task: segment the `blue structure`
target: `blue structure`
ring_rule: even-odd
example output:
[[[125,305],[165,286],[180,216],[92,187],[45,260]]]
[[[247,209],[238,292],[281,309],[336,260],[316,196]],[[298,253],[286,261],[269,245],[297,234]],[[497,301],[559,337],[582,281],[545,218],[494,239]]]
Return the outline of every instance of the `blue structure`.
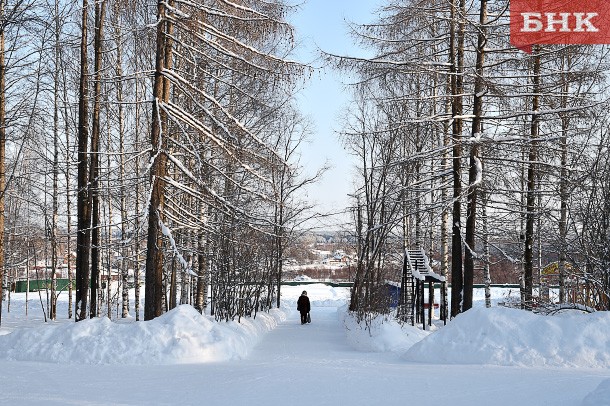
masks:
[[[400,295],[401,290],[399,285],[391,282],[386,282],[385,286],[387,290],[387,296],[389,297],[390,301],[390,307],[395,308],[398,306]]]

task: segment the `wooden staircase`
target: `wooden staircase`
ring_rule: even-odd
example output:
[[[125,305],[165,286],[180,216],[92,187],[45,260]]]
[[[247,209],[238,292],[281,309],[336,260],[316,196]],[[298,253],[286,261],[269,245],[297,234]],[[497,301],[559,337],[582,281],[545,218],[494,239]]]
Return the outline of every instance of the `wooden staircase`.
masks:
[[[413,325],[415,324],[416,308],[422,310],[424,306],[423,299],[423,295],[424,283],[445,282],[445,277],[435,273],[430,266],[429,260],[422,247],[417,249],[405,250],[401,286],[401,299],[399,307],[399,317],[404,321],[409,322]],[[423,323],[423,314],[420,318]]]
[[[430,281],[441,282],[446,281],[444,277],[434,272],[430,266],[430,262],[429,259],[422,248],[411,250],[406,250],[405,255],[405,260],[408,264],[411,270],[411,273],[415,279],[422,281]]]
[[[408,251],[406,251],[403,261],[400,297],[398,309],[398,318],[413,325],[415,321],[414,306],[415,284],[414,286],[413,280],[412,267],[408,255]]]

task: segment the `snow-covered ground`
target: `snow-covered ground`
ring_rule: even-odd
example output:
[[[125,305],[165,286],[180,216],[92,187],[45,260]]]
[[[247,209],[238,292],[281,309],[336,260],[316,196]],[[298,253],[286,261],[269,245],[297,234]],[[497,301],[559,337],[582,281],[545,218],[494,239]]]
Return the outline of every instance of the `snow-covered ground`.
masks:
[[[41,307],[36,296],[30,302],[26,319],[24,294],[12,295],[11,312],[7,314],[5,302],[0,339],[0,405],[319,405],[364,405],[395,404],[468,406],[476,404],[534,406],[610,406],[610,314],[603,312],[588,315],[571,313],[555,316],[541,316],[522,311],[498,307],[486,310],[479,299],[475,307],[432,333],[386,320],[373,320],[365,326],[359,325],[345,312],[349,290],[318,284],[283,288],[283,307],[237,323],[217,323],[186,305],[181,306],[153,321],[137,323],[130,319],[113,322],[103,318],[75,323],[65,319],[67,304],[60,301],[60,320],[49,323],[41,322]],[[312,303],[312,324],[301,325],[294,304],[303,289],[307,290]],[[493,292],[497,302],[502,300],[503,292]]]

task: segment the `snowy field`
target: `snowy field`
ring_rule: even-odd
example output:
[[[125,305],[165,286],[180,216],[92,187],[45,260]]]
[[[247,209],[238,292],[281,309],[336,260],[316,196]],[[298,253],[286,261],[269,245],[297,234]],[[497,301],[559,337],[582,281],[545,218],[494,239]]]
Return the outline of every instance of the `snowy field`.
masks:
[[[533,406],[610,406],[610,314],[603,312],[588,315],[571,313],[554,316],[542,316],[502,307],[484,308],[480,291],[476,296],[475,308],[432,332],[381,320],[372,320],[369,330],[360,326],[345,313],[349,289],[317,285],[283,287],[283,307],[237,323],[217,323],[188,306],[181,306],[153,321],[137,323],[130,319],[113,322],[103,318],[75,323],[66,319],[68,303],[60,301],[58,322],[43,323],[40,301],[31,295],[26,318],[24,294],[11,295],[11,312],[7,314],[5,301],[0,336],[0,405],[374,405],[391,404],[471,406],[475,404]],[[312,324],[301,326],[295,303],[302,289],[307,289],[312,303]],[[496,290],[494,303],[502,301],[507,292]]]

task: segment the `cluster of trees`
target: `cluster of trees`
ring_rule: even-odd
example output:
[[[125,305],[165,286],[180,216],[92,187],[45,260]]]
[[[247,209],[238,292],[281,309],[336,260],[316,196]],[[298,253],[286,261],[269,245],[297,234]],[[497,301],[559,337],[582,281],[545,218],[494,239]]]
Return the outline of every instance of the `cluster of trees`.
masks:
[[[247,0],[174,0],[153,2],[141,0],[17,0],[0,2],[0,289],[3,275],[37,258],[46,262],[51,286],[48,310],[50,319],[56,318],[56,266],[65,260],[75,283],[74,317],[77,321],[102,314],[101,282],[110,278],[110,268],[119,269],[122,291],[113,296],[117,310],[123,318],[133,311],[139,320],[140,277],[145,274],[144,319],[152,319],[180,303],[191,303],[202,312],[207,305],[218,320],[232,320],[278,304],[283,253],[292,231],[309,208],[300,198],[300,189],[317,178],[302,179],[297,148],[309,131],[294,105],[293,95],[308,68],[287,59],[293,48],[293,28],[284,21],[291,8],[279,1]],[[135,308],[129,302],[130,272],[134,272]],[[110,317],[112,294],[103,295]],[[69,260],[75,251],[75,267]]]
[[[104,299],[110,316],[112,299],[122,317],[129,315],[130,268],[135,282],[135,317],[139,318],[140,273],[146,274],[144,319],[152,319],[179,303],[191,303],[201,311],[207,306],[219,321],[238,318],[278,304],[283,260],[290,235],[309,208],[299,199],[302,187],[318,178],[303,179],[298,164],[298,148],[308,130],[291,97],[308,69],[287,59],[293,47],[293,29],[284,21],[291,8],[281,1],[249,0],[127,0],[13,0],[0,3],[0,290],[11,271],[43,257],[51,284],[48,314],[56,318],[56,266],[65,259],[70,277],[75,274],[75,320],[101,315]],[[354,192],[354,225],[358,259],[350,309],[363,314],[388,312],[383,281],[396,278],[406,248],[422,247],[439,263],[440,273],[452,283],[451,316],[471,308],[475,268],[481,268],[489,286],[494,258],[510,262],[522,283],[522,306],[533,307],[541,270],[551,261],[558,261],[559,302],[574,300],[570,287],[576,281],[587,286],[589,305],[610,309],[610,172],[607,46],[535,46],[531,55],[510,47],[508,1],[430,0],[386,0],[377,12],[377,22],[354,27],[354,39],[374,52],[372,58],[327,55],[327,59],[356,79],[341,137],[359,162],[358,188]],[[101,295],[101,282],[116,266],[121,276],[121,293]],[[76,252],[75,269],[71,269],[71,252]]]
[[[540,273],[550,261],[558,261],[559,302],[574,301],[572,283],[585,284],[590,306],[610,310],[610,230],[608,110],[608,46],[534,46],[532,54],[525,54],[509,45],[509,1],[431,0],[387,0],[378,8],[376,22],[352,27],[355,40],[374,54],[370,57],[326,55],[328,61],[354,77],[352,103],[346,114],[343,140],[359,162],[359,182],[354,194],[354,213],[359,259],[355,288],[352,293],[351,309],[360,313],[388,311],[382,284],[401,264],[405,248],[424,247],[451,284],[451,317],[471,308],[475,268],[481,268],[488,287],[492,277],[493,259],[511,262],[521,283],[522,307],[535,306]]]

